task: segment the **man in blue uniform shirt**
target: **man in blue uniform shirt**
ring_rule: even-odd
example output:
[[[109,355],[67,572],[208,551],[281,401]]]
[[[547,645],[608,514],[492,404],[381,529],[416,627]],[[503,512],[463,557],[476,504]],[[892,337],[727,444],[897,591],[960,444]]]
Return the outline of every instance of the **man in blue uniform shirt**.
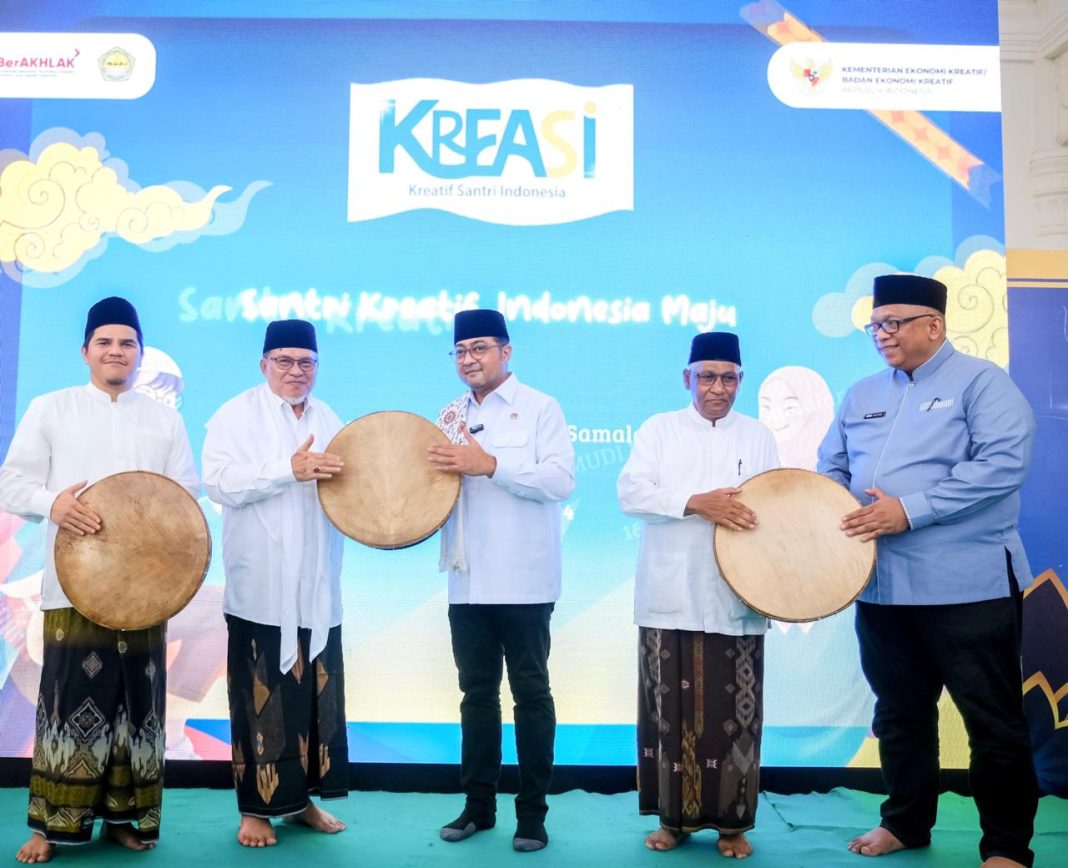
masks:
[[[983,867],[1033,865],[1029,846],[1038,797],[1022,698],[1019,656],[1022,590],[1033,580],[1018,533],[1019,492],[1030,462],[1034,428],[1033,412],[1009,377],[995,364],[956,352],[945,336],[946,286],[926,277],[898,274],[875,278],[872,320],[866,328],[890,368],[852,386],[819,450],[819,470],[847,486],[866,505],[844,517],[845,533],[877,542],[877,572],[857,603],[856,624],[863,670],[876,697],[873,731],[878,738],[882,771],[889,795],[881,807],[881,825],[848,843],[850,851],[870,857],[929,844],[936,816],[939,778],[937,702],[945,686],[963,716],[971,747],[970,780],[980,818]]]

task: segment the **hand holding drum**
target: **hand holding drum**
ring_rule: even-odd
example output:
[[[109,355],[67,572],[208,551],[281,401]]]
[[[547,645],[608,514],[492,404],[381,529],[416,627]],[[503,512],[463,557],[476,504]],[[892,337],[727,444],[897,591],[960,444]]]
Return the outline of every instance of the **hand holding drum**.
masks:
[[[344,461],[342,457],[329,452],[323,453],[309,451],[314,441],[314,435],[310,435],[308,438],[291,458],[291,466],[295,477],[298,481],[323,480],[332,478],[334,474],[340,473],[344,466]]]
[[[742,530],[756,528],[758,521],[756,514],[735,496],[741,493],[741,489],[727,487],[693,495],[688,501],[683,515],[695,514],[718,526],[724,526],[732,530]]]
[[[875,543],[842,533],[842,515],[856,511],[860,506],[848,490],[828,478],[807,470],[779,469],[759,474],[746,481],[730,498],[747,506],[761,519],[755,527],[740,531],[719,523],[714,530],[714,552],[722,576],[739,598],[757,612],[781,621],[802,622],[827,617],[847,607],[861,594],[872,573],[875,555]]]
[[[57,497],[51,516],[60,527],[55,539],[55,562],[58,580],[72,605],[88,619],[109,629],[125,630],[142,629],[164,622],[182,610],[198,591],[210,565],[211,543],[207,522],[196,500],[181,485],[162,475],[145,471],[130,471],[109,476],[88,487],[76,500],[78,511],[61,502],[85,483],[69,487]]]
[[[101,526],[100,518],[82,503],[77,496],[80,491],[85,488],[87,481],[83,480],[62,490],[53,503],[50,513],[50,519],[59,527],[78,535],[93,534],[100,530]]]
[[[477,440],[471,436],[465,423],[460,424],[460,433],[464,439],[462,444],[438,443],[430,445],[427,450],[428,459],[434,467],[441,471],[470,476],[492,476],[497,466],[496,458],[488,454]],[[480,426],[475,426],[478,431]]]
[[[448,438],[435,424],[414,414],[400,411],[383,411],[364,416],[346,425],[333,439],[323,455],[339,457],[343,465],[327,477],[317,476],[319,501],[329,520],[345,535],[368,546],[384,549],[396,549],[415,545],[434,534],[447,520],[459,496],[461,479],[457,473],[443,471],[433,467],[426,455],[431,445],[449,446]],[[323,463],[318,472],[325,473],[330,465]]]

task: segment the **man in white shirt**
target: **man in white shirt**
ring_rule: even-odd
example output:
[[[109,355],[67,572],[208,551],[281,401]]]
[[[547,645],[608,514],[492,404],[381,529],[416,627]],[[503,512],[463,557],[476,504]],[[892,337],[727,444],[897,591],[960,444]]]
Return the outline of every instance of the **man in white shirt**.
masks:
[[[269,323],[259,367],[266,381],[240,394],[223,405],[208,422],[202,460],[205,489],[211,499],[223,506],[224,609],[228,627],[228,679],[234,778],[241,819],[237,837],[242,846],[261,847],[278,843],[271,818],[286,818],[325,833],[341,832],[346,825],[311,802],[309,794],[317,792],[325,799],[348,795],[348,760],[341,639],[341,593],[342,538],[328,521],[318,502],[316,483],[342,470],[341,457],[311,449],[324,448],[343,425],[329,406],[311,396],[319,364],[314,326],[300,319]]]
[[[97,817],[104,820],[103,834],[133,850],[149,850],[159,839],[164,752],[166,625],[141,630],[115,631],[90,622],[74,609],[57,581],[53,544],[59,527],[78,535],[94,534],[102,528],[101,518],[78,501],[77,494],[89,484],[124,471],[150,471],[171,477],[196,497],[199,485],[186,430],[176,411],[132,390],[143,349],[142,331],[136,310],[127,300],[110,296],[89,309],[81,354],[90,371],[90,384],[49,393],[32,400],[11,442],[0,476],[0,508],[34,521],[49,520],[41,604],[44,615],[43,658],[31,779],[28,825],[35,831],[15,856],[20,862],[49,862],[56,844],[88,843]]]
[[[733,498],[746,478],[780,466],[774,436],[762,422],[731,410],[743,378],[738,337],[725,331],[696,335],[682,381],[693,399],[685,409],[653,416],[638,429],[632,452],[618,479],[618,497],[624,513],[644,520],[635,581],[635,621],[639,627],[638,789],[640,814],[658,814],[661,827],[645,838],[648,849],[671,850],[692,832],[710,828],[719,831],[718,849],[725,857],[744,858],[753,852],[744,832],[753,827],[759,786],[759,755],[762,726],[763,643],[768,621],[741,602],[720,576],[713,553],[714,524],[741,531],[757,526],[755,513]]]
[[[442,569],[449,572],[449,615],[453,649],[461,692],[461,784],[467,799],[462,814],[439,831],[445,841],[458,841],[495,825],[496,797],[501,761],[500,684],[505,663],[513,696],[520,784],[516,802],[517,827],[512,846],[517,851],[541,850],[549,841],[544,824],[552,768],[556,718],[547,667],[550,644],[550,618],[561,587],[561,503],[574,488],[574,455],[563,414],[556,400],[521,383],[507,368],[512,351],[503,315],[493,309],[458,312],[454,322],[454,352],[458,375],[470,389],[443,409],[437,422],[456,445],[429,448],[430,461],[439,469],[464,474],[460,500],[442,533]]]

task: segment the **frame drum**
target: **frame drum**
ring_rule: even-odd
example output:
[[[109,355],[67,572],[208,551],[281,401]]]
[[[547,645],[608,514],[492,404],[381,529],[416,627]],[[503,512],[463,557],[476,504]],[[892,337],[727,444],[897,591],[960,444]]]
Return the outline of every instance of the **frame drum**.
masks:
[[[843,517],[861,506],[845,487],[815,472],[797,469],[776,469],[759,474],[744,482],[737,499],[756,513],[759,525],[753,530],[735,531],[716,524],[714,532],[714,552],[721,576],[744,603],[766,617],[787,622],[807,622],[832,615],[853,603],[867,584],[875,564],[875,541],[860,542],[858,537],[847,537],[839,527]]]
[[[431,465],[426,455],[429,445],[450,445],[448,438],[435,424],[417,415],[401,411],[382,411],[366,415],[346,425],[332,440],[324,451],[342,456],[345,462],[343,470],[332,478],[317,482],[319,500],[326,515],[339,531],[358,542],[380,549],[397,549],[412,546],[430,537],[446,522],[460,494],[461,475],[438,470]]]
[[[73,606],[88,619],[109,629],[126,630],[143,629],[166,621],[184,608],[200,588],[211,561],[211,540],[208,525],[198,503],[181,485],[167,477],[149,471],[131,471],[108,476],[87,487],[77,499],[101,518],[102,528],[95,534],[81,535],[59,528],[55,542],[55,565],[60,584]]]

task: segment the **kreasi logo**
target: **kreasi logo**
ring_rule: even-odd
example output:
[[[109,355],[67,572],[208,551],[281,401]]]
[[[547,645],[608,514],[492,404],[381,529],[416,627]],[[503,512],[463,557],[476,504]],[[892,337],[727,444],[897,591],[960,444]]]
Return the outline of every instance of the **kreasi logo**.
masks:
[[[515,225],[545,225],[572,222],[616,211],[633,210],[633,86],[622,84],[586,88],[559,81],[530,79],[474,84],[441,79],[410,79],[351,86],[348,220],[363,221],[419,209],[436,209],[491,223]]]

